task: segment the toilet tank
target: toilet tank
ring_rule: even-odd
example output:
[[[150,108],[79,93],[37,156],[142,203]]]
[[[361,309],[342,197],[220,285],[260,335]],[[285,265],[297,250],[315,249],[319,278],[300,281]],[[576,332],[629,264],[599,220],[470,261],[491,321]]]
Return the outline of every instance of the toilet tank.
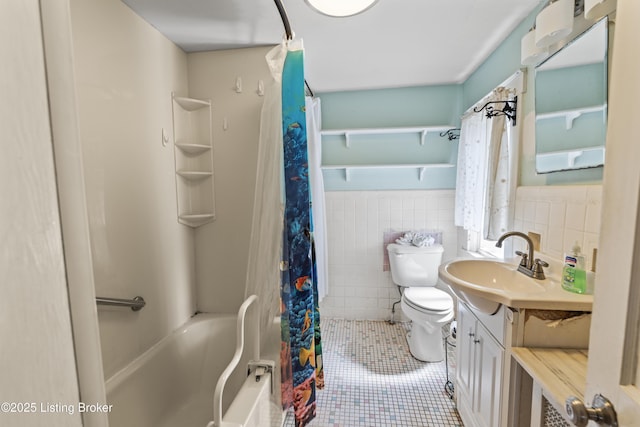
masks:
[[[438,268],[441,263],[444,249],[440,244],[424,247],[418,247],[411,245],[401,245],[393,243],[387,246],[387,251],[389,256],[390,268],[393,282],[402,287],[435,286],[438,279]]]

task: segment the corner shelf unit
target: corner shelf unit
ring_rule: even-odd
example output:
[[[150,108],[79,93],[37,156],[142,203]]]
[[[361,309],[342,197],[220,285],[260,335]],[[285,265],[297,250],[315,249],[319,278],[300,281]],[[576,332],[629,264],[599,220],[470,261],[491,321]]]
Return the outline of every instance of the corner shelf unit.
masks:
[[[215,220],[215,207],[213,161],[211,101],[177,96],[172,92],[172,102],[176,184],[177,210],[178,222],[191,227],[197,227]]]
[[[358,135],[387,135],[410,134],[418,134],[420,138],[420,145],[425,145],[427,134],[437,132],[442,133],[452,129],[452,125],[439,125],[435,126],[401,127],[375,128],[363,128],[341,129],[324,130],[320,132],[322,136],[344,136],[346,148],[351,148],[351,137]],[[417,178],[422,182],[426,170],[434,168],[450,168],[455,167],[455,163],[380,163],[378,164],[325,164],[321,166],[321,170],[344,170],[344,177],[345,181],[351,181],[352,170],[377,169],[417,169]]]

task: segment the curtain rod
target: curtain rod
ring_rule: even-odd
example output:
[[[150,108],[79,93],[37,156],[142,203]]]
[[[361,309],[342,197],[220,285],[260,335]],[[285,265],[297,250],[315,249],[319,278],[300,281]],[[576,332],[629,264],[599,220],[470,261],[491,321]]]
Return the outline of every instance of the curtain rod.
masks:
[[[282,0],[274,0],[284,26],[285,30],[286,38],[287,40],[291,40],[293,39],[293,35],[287,14],[285,9],[281,1]]]
[[[477,113],[472,110],[484,104],[492,94],[495,89],[502,87],[510,90],[514,90],[517,95],[526,92],[525,84],[527,72],[526,67],[518,70],[484,96],[478,100],[466,110],[462,113],[461,117],[464,117],[470,114]]]

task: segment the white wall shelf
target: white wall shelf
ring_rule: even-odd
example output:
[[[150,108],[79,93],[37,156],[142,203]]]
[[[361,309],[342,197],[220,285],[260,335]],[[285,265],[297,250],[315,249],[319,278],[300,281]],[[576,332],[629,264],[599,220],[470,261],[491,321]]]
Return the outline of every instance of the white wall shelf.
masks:
[[[177,171],[176,173],[180,176],[186,179],[193,181],[197,181],[205,179],[212,176],[212,172],[187,171]]]
[[[339,135],[337,136],[344,135],[346,147],[350,147],[351,143],[351,136],[360,135],[381,135],[394,134],[417,133],[421,135],[421,145],[424,145],[427,134],[433,132],[442,132],[452,128],[454,126],[446,125],[438,126],[404,127],[372,128],[361,128],[343,129],[325,130],[321,131],[321,136]]]
[[[345,177],[345,181],[351,181],[351,173],[353,170],[372,169],[417,169],[418,173],[418,179],[422,182],[426,169],[434,168],[450,168],[456,165],[449,163],[425,163],[423,164],[378,164],[356,165],[353,164],[349,165],[325,165],[321,166],[321,169],[326,170],[344,170]]]
[[[544,165],[544,167],[538,166],[538,172],[543,173],[560,170],[570,170],[576,168],[584,168],[600,166],[604,165],[605,157],[605,146],[599,146],[595,147],[591,147],[561,150],[536,154],[536,160],[545,160],[537,164]]]
[[[190,227],[198,227],[215,219],[215,208],[212,134],[211,101],[177,96],[172,94],[175,167],[176,181],[177,214],[179,222]]]
[[[212,149],[213,148],[209,145],[193,144],[176,142],[175,144],[177,148],[178,148],[182,151],[187,154],[191,154],[195,155],[203,153]]]
[[[183,97],[177,96],[176,97],[174,93],[173,99],[185,110],[189,111],[193,111],[198,110],[202,108],[206,108],[210,107],[211,103],[209,100],[205,100]]]
[[[571,129],[575,120],[584,114],[592,113],[597,112],[606,112],[606,105],[598,105],[594,106],[578,108],[562,110],[545,113],[537,114],[536,117],[536,121],[546,120],[558,118],[565,118],[565,125],[567,130]]]

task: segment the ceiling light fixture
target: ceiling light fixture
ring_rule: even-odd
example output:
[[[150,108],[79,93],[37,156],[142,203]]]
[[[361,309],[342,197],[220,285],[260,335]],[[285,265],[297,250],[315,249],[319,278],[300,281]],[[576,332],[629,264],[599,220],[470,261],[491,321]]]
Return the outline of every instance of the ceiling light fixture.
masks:
[[[333,17],[349,17],[363,12],[373,6],[378,0],[305,0],[312,8],[321,13]]]
[[[598,19],[613,12],[616,8],[617,0],[585,0],[585,18],[590,19]]]

